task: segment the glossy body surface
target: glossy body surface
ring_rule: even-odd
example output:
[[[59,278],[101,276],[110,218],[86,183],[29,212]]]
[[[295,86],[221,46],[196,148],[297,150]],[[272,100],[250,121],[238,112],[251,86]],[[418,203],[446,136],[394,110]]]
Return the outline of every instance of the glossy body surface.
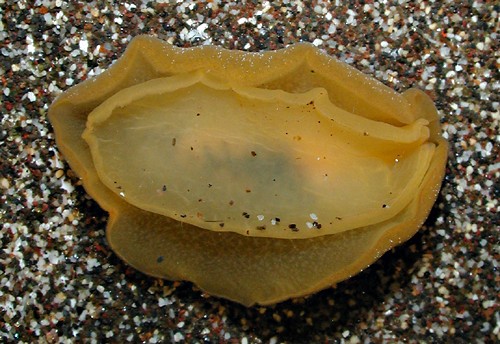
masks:
[[[125,54],[106,72],[67,91],[54,102],[49,113],[60,148],[75,171],[82,179],[87,192],[110,214],[107,235],[113,250],[129,264],[150,275],[192,281],[208,292],[249,305],[254,303],[267,304],[314,292],[351,276],[370,264],[390,248],[410,238],[421,226],[433,205],[443,177],[448,145],[440,136],[437,112],[429,98],[422,91],[412,90],[399,94],[348,66],[329,57],[310,45],[298,44],[277,52],[247,53],[212,47],[179,49],[151,37],[137,37],[131,43]]]

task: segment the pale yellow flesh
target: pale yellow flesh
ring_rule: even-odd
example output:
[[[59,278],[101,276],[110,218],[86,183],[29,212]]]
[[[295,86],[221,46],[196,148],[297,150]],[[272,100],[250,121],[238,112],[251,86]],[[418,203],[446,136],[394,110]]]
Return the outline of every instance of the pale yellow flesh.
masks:
[[[49,116],[54,127],[58,144],[71,166],[82,178],[86,189],[110,215],[107,233],[110,244],[117,254],[137,269],[155,276],[192,281],[208,292],[249,305],[255,303],[267,304],[314,292],[349,277],[367,266],[391,247],[411,237],[423,223],[434,201],[443,177],[448,145],[439,135],[438,117],[432,104],[423,92],[412,90],[400,95],[349,67],[320,53],[310,45],[298,45],[285,50],[254,55],[211,47],[181,50],[149,37],[137,37],[131,44],[123,58],[105,73],[66,92],[50,107]],[[128,193],[123,197],[105,180],[99,176],[88,145],[81,137],[86,126],[92,127],[87,116],[121,90],[155,79],[193,74],[200,74],[222,83],[227,90],[208,91],[201,86],[190,86],[204,97],[211,92],[222,93],[228,102],[243,96],[247,105],[253,88],[282,90],[293,93],[308,93],[319,87],[327,91],[328,102],[316,99],[314,117],[330,115],[329,104],[334,106],[338,121],[322,121],[321,127],[307,122],[287,128],[308,133],[300,140],[278,139],[278,148],[272,146],[273,140],[258,146],[270,156],[278,149],[308,147],[285,153],[280,165],[297,167],[301,183],[318,184],[315,165],[293,162],[289,156],[299,153],[311,160],[311,149],[330,155],[330,147],[308,137],[322,137],[329,130],[336,134],[331,147],[343,148],[338,156],[356,153],[356,163],[368,157],[375,157],[373,165],[358,167],[341,162],[364,180],[367,166],[380,166],[385,175],[395,178],[379,185],[366,184],[375,191],[374,198],[377,204],[390,187],[399,190],[393,201],[403,207],[387,218],[369,218],[356,223],[355,215],[341,233],[314,237],[301,234],[312,230],[292,231],[284,227],[282,239],[275,237],[250,237],[234,233],[209,230],[164,216],[156,209],[141,210],[145,204],[154,205],[152,199],[140,200],[140,189],[134,205]],[[129,142],[131,135],[111,135],[108,143],[119,142],[129,145],[126,150],[102,146],[102,157],[110,158],[115,150],[116,167],[127,160],[137,162],[137,149]],[[188,161],[179,154],[176,161],[182,165],[184,182],[214,163],[206,157],[189,172]],[[217,151],[229,138],[223,135],[210,136],[203,130],[194,130],[200,141]],[[230,157],[241,157],[251,163],[262,154],[245,156],[248,146],[239,138],[238,144],[228,150]],[[275,135],[286,128],[286,124],[276,125],[278,133],[249,120],[248,126],[259,127],[260,138]],[[351,214],[347,211],[357,202],[355,192],[346,191],[342,208],[347,220]],[[149,135],[141,134],[150,143],[160,139],[161,126],[153,125]],[[361,189],[359,185],[344,186],[352,175],[344,171],[333,170],[346,181],[333,187]],[[307,208],[303,215],[289,212],[301,221],[317,214]],[[94,128],[103,129],[119,117],[114,114]],[[152,125],[144,113],[137,112],[142,126]],[[369,215],[370,196],[359,200]],[[331,228],[322,222],[321,231],[339,232],[339,227]],[[349,141],[357,131],[358,124],[364,135],[357,140]],[[182,148],[180,137],[172,147],[172,140],[163,142],[170,147]],[[163,184],[154,181],[154,191],[163,192]],[[403,153],[397,164],[388,164],[399,152]],[[223,119],[220,126],[234,126],[230,119]],[[167,161],[159,160],[150,166],[166,165]],[[247,233],[260,236],[261,230]],[[227,222],[221,230],[231,230]],[[291,240],[293,235],[306,239]],[[129,129],[138,126],[138,122],[133,122]],[[99,175],[108,175],[102,168]],[[333,122],[329,128],[323,122]],[[403,129],[407,135],[397,135]],[[125,165],[131,169],[139,166]],[[152,154],[146,151],[144,157]]]
[[[84,136],[91,148],[93,159],[100,178],[108,188],[134,206],[206,229],[235,232],[244,235],[283,238],[306,238],[336,233],[381,222],[394,216],[408,205],[427,171],[434,149],[434,144],[421,144],[429,138],[425,119],[410,126],[398,128],[351,115],[331,104],[325,90],[317,88],[298,94],[250,88],[232,89],[223,83],[206,79],[198,74],[157,79],[126,89],[112,97],[91,113]]]

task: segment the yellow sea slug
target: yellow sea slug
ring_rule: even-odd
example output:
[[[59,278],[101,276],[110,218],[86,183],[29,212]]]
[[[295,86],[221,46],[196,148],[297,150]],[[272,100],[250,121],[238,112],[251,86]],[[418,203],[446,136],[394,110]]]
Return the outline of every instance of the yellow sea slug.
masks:
[[[268,304],[318,291],[359,272],[392,247],[409,239],[421,226],[433,205],[443,178],[448,144],[441,138],[438,115],[430,99],[423,92],[412,89],[399,94],[373,79],[321,52],[310,44],[297,44],[282,50],[258,53],[231,51],[211,46],[181,49],[154,38],[139,36],[132,40],[124,55],[107,71],[68,90],[55,100],[49,111],[59,147],[74,171],[82,178],[85,189],[110,215],[107,231],[108,240],[114,251],[128,263],[146,274],[171,279],[190,280],[207,292],[245,304]]]

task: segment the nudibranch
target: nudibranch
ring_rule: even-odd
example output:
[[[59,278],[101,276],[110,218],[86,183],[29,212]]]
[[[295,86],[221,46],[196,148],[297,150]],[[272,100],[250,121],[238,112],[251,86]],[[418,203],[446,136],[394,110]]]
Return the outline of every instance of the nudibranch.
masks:
[[[190,280],[208,293],[233,300],[246,305],[275,303],[293,297],[308,295],[350,277],[368,266],[390,248],[409,239],[422,226],[435,201],[444,175],[448,145],[440,135],[439,116],[430,98],[422,91],[411,89],[399,94],[376,80],[329,56],[310,44],[298,43],[281,50],[256,53],[228,50],[213,46],[180,49],[153,37],[140,36],[133,39],[121,58],[105,72],[65,91],[50,107],[49,114],[59,148],[72,168],[82,180],[85,189],[109,214],[106,237],[114,252],[130,265],[149,275],[175,280]]]

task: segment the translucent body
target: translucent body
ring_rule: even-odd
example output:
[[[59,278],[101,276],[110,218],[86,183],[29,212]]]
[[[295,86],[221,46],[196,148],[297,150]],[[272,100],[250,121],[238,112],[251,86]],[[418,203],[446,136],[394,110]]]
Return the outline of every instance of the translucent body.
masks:
[[[69,90],[51,106],[50,115],[59,145],[73,168],[83,179],[86,190],[109,212],[108,239],[114,250],[130,264],[149,274],[166,278],[191,280],[207,291],[246,304],[276,302],[290,297],[311,293],[348,277],[371,263],[392,246],[409,238],[421,226],[434,202],[443,176],[447,146],[440,136],[436,111],[426,95],[414,89],[399,95],[376,81],[318,52],[313,46],[300,44],[281,51],[252,54],[211,47],[179,50],[152,38],[139,37],[132,42],[125,55],[103,75]]]

